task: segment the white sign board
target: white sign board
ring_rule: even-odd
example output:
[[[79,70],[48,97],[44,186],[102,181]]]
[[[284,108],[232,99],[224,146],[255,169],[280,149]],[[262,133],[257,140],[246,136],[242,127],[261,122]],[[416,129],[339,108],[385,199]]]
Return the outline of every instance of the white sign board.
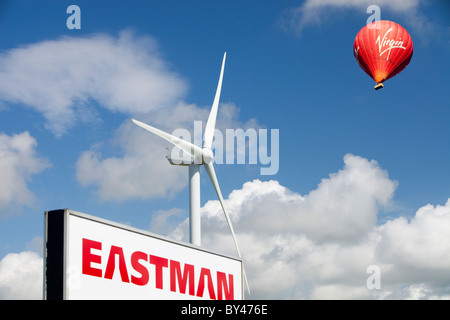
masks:
[[[216,300],[243,299],[242,260],[211,252],[192,245],[171,240],[140,230],[74,211],[66,209],[46,212],[46,247],[45,254],[46,258],[44,288],[44,298],[51,299],[212,299]]]

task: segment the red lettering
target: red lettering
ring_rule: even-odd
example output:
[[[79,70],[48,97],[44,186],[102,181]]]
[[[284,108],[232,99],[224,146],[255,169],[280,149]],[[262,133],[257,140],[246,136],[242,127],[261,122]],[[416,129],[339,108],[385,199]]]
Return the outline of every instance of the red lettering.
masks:
[[[131,275],[131,282],[134,284],[142,286],[147,284],[149,280],[149,274],[148,269],[139,262],[139,260],[143,260],[148,261],[148,256],[147,254],[143,252],[137,251],[132,254],[131,259],[131,263],[134,270],[141,274],[141,277],[136,277],[133,275]]]
[[[164,267],[168,267],[168,259],[152,255],[150,255],[150,263],[155,265],[155,287],[159,289],[163,289],[163,269]]]
[[[113,246],[111,246],[111,248],[106,268],[104,278],[108,279],[112,279],[115,269],[115,256],[118,255],[119,259],[119,269],[122,281],[123,282],[129,282],[129,279],[125,261],[124,257],[123,250],[121,247]]]
[[[206,284],[210,299],[227,300],[234,300],[234,278],[232,274],[217,271],[217,282],[213,282],[211,270],[203,267],[200,272],[197,289],[196,287],[195,266],[184,262],[184,268],[181,262],[174,260],[170,260],[169,276],[170,288],[170,292],[178,292],[181,294],[188,294],[192,296],[203,297]],[[82,240],[82,274],[98,277],[102,278],[102,273],[105,279],[113,279],[116,269],[116,261],[122,282],[130,283],[130,279],[124,254],[122,247],[112,245],[110,249],[105,271],[101,267],[102,257],[101,252],[97,254],[92,252],[94,250],[102,251],[102,243],[84,238]],[[126,257],[131,265],[133,271],[131,275],[131,283],[140,286],[144,286],[150,283],[150,271],[148,268],[148,263],[154,265],[155,271],[155,276],[154,281],[156,289],[163,289],[164,281],[164,268],[168,268],[169,264],[169,259],[153,255],[140,251],[135,251],[131,255]],[[92,264],[99,264],[98,268],[93,267]],[[216,291],[215,284],[217,284],[217,294]]]
[[[103,243],[83,238],[82,241],[82,273],[88,275],[98,277],[102,277],[102,269],[93,268],[90,263],[96,263],[101,264],[101,255],[96,255],[91,253],[91,249],[101,250]]]
[[[225,295],[225,300],[234,300],[234,288],[233,275],[231,274],[228,275],[228,278],[229,288],[227,283],[226,274],[218,271],[217,274],[217,284],[218,296],[218,300],[223,300],[222,291],[224,291]]]
[[[210,270],[206,268],[202,268],[200,273],[199,286],[198,284],[197,294],[198,298],[203,296],[204,286],[204,278],[207,277],[208,285],[208,291],[211,299],[215,300],[216,298],[213,284]]]
[[[180,262],[172,260],[170,260],[170,290],[176,293],[177,282],[179,288],[179,292],[185,294],[186,292],[186,285],[189,278],[189,295],[195,295],[194,270],[194,266],[189,264],[185,264],[183,273],[182,275]]]

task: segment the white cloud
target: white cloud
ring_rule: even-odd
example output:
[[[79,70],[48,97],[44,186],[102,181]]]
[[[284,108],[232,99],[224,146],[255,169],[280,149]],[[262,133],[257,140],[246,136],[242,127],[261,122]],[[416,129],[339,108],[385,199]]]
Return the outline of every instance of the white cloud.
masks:
[[[428,281],[448,286],[447,290],[450,290],[450,276],[447,274],[450,269],[450,256],[445,252],[450,252],[450,198],[444,206],[440,205],[434,206],[429,204],[419,209],[414,217],[409,222],[406,218],[402,217],[389,221],[380,228],[381,240],[377,248],[380,257],[383,263],[387,263],[390,261],[396,261],[395,266],[391,266],[392,275],[399,279],[406,277],[414,277],[423,281]],[[442,280],[446,278],[446,282]]]
[[[120,201],[132,199],[144,199],[159,196],[159,197],[168,196],[184,188],[187,182],[187,175],[181,166],[172,168],[165,157],[166,152],[164,143],[155,139],[141,135],[134,128],[130,128],[130,134],[136,137],[135,141],[137,145],[135,149],[131,150],[122,157],[112,157],[103,159],[100,151],[93,150],[85,151],[78,160],[76,164],[76,172],[78,181],[84,186],[94,186],[97,190],[96,192],[101,200]]]
[[[100,150],[90,150],[83,153],[77,162],[76,167],[77,179],[83,186],[95,186],[99,197],[103,200],[121,201],[138,198],[143,199],[154,197],[170,196],[187,186],[187,172],[185,167],[170,165],[166,158],[168,152],[167,148],[172,148],[171,144],[133,124],[128,118],[118,130],[115,139],[123,151],[123,157],[111,157],[103,159]],[[208,111],[200,109],[193,105],[181,103],[176,107],[169,109],[163,109],[138,118],[140,120],[148,123],[170,132],[169,123],[175,126],[190,127],[196,117],[205,118]]]
[[[302,234],[317,242],[334,241],[353,241],[365,236],[371,229],[376,222],[376,216],[379,208],[388,205],[397,184],[388,178],[387,172],[381,169],[375,161],[348,154],[344,158],[345,168],[329,176],[331,177],[322,180],[317,189],[304,196],[292,192],[275,181],[262,182],[258,180],[246,183],[242,190],[235,191],[229,195],[230,210],[235,212],[240,224],[249,228],[254,232],[271,234],[286,233]],[[204,209],[210,215],[214,211],[221,217],[221,210],[217,202],[208,202]]]
[[[0,299],[4,300],[21,299],[19,300],[30,299],[41,299],[43,291],[43,262],[42,257],[35,253],[30,251],[25,251],[20,253],[11,253],[5,256],[0,262]]]
[[[376,5],[380,7],[381,11],[381,19],[383,20],[384,14],[392,13],[396,15],[407,17],[408,18],[404,21],[417,31],[429,24],[426,18],[418,13],[418,8],[425,1],[415,0],[325,0],[308,0],[303,2],[300,6],[286,10],[283,15],[282,20],[283,26],[300,36],[305,29],[311,26],[315,26],[320,25],[326,21],[332,19],[333,15],[339,16],[342,15],[342,10],[359,10],[362,22],[365,23],[372,13],[368,14],[366,12],[367,8],[372,5]]]
[[[160,56],[155,41],[148,37],[137,38],[130,32],[124,31],[116,38],[101,34],[84,38],[69,37],[41,42],[9,50],[0,55],[0,102],[7,104],[23,104],[41,113],[47,121],[46,127],[58,136],[64,134],[78,121],[90,119],[95,112],[91,105],[95,101],[108,110],[128,114],[142,113],[157,109],[178,100],[186,91],[186,83],[176,74],[170,71],[166,63]]]
[[[3,133],[0,134],[0,215],[5,216],[16,213],[17,209],[25,205],[30,206],[36,198],[28,188],[27,182],[32,176],[39,173],[45,169],[48,165],[47,161],[37,156],[35,150],[37,144],[35,139],[27,132],[22,133],[9,136]]]

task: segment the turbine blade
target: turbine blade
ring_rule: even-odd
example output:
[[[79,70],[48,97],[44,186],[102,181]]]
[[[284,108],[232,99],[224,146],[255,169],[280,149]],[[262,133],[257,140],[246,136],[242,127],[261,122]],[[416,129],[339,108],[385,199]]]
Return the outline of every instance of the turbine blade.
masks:
[[[187,141],[181,139],[177,137],[165,132],[134,119],[131,120],[137,125],[153,133],[170,142],[179,148],[192,157],[202,157],[202,149],[199,147]]]
[[[214,133],[217,114],[221,91],[223,76],[225,64],[226,56],[226,51],[224,54],[219,80],[215,96],[213,103],[207,122],[205,129],[204,136],[204,143],[203,147],[211,149],[213,137],[214,137]]]
[[[234,231],[234,229],[232,225],[231,220],[225,206],[223,197],[218,183],[214,168],[212,163],[205,163],[205,168],[208,174],[216,192],[218,197],[224,213],[229,227],[233,238],[234,242],[239,258],[243,259],[242,258],[238,244],[236,238]],[[245,268],[243,268],[244,279],[246,283],[247,289],[250,295],[250,290],[247,279],[245,271]]]

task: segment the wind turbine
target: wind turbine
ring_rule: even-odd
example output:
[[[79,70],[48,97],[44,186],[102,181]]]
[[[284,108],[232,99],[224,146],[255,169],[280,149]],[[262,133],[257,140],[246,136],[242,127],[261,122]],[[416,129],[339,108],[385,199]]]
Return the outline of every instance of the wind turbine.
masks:
[[[186,154],[190,156],[190,162],[187,164],[185,162],[179,163],[168,157],[169,162],[173,165],[189,165],[189,184],[190,206],[190,243],[200,246],[201,242],[200,211],[200,165],[204,165],[207,172],[217,194],[231,232],[238,255],[242,259],[241,253],[236,238],[233,227],[222,196],[212,161],[214,156],[211,149],[213,140],[216,120],[221,91],[226,55],[225,51],[223,58],[219,80],[214,100],[205,128],[202,148],[196,145],[134,119],[131,120],[139,126],[153,133],[170,142],[179,148]],[[250,290],[244,268],[243,273],[247,288],[250,294]]]

